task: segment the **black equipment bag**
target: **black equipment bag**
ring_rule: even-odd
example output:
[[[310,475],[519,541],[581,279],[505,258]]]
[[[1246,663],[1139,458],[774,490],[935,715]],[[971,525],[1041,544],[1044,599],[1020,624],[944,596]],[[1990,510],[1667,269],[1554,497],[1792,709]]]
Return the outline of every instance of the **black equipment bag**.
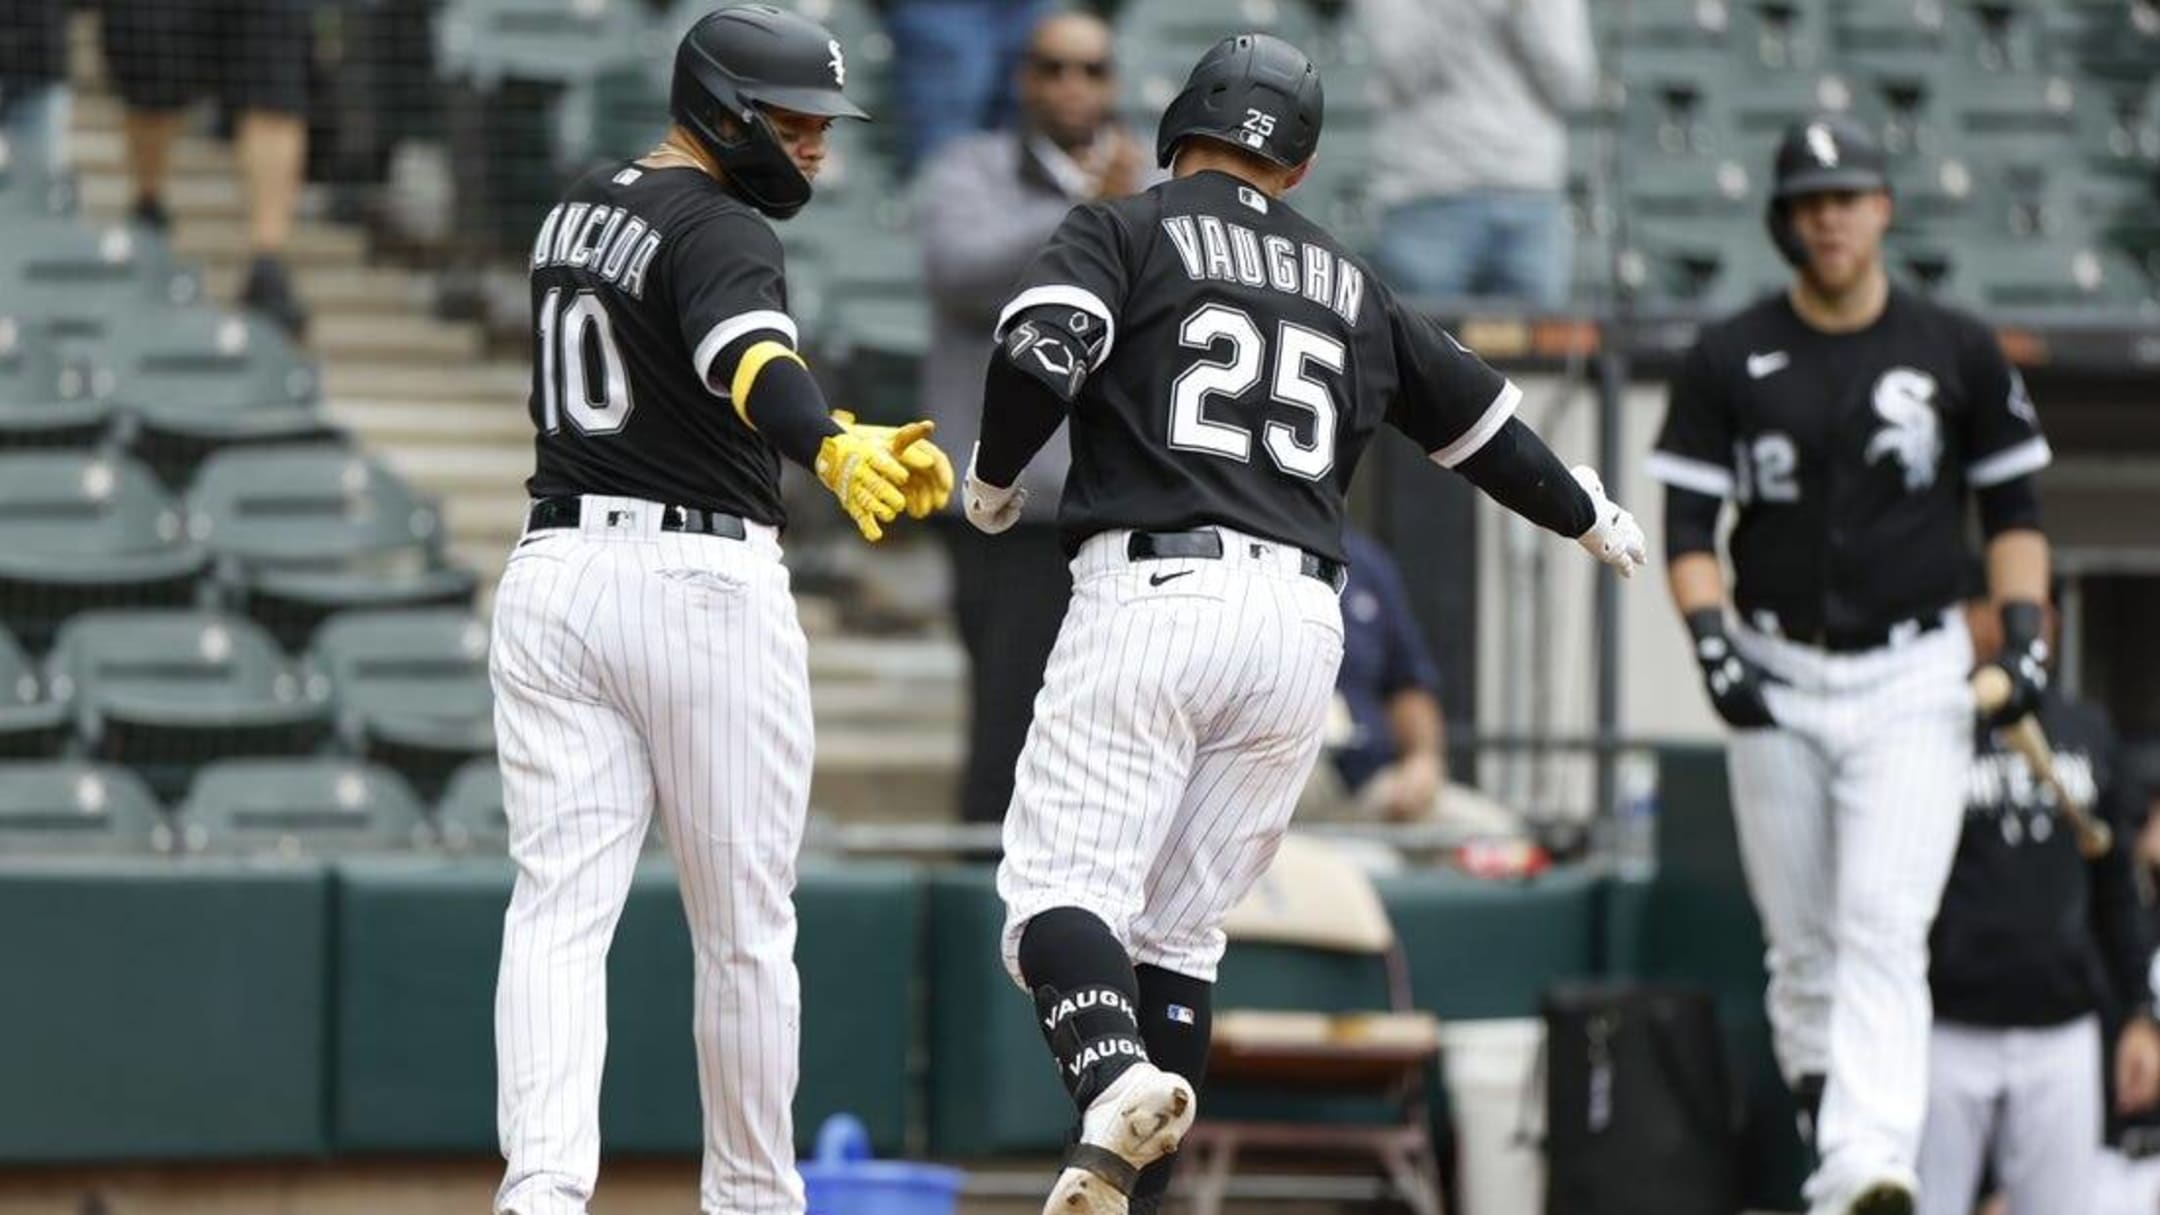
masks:
[[[1545,1215],[1735,1215],[1739,1211],[1737,1103],[1713,1000],[1705,990],[1676,986],[1614,984],[1556,986],[1541,1001],[1546,1031],[1546,1151],[1549,1166]]]

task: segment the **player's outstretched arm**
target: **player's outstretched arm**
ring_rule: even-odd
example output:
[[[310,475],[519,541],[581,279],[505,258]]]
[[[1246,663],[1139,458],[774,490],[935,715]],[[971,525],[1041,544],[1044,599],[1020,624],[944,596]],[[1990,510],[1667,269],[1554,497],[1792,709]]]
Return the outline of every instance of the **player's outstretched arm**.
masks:
[[[1642,530],[1631,514],[1607,498],[1597,473],[1585,465],[1567,469],[1536,433],[1512,417],[1475,452],[1453,467],[1494,500],[1537,525],[1576,540],[1597,559],[1627,577],[1647,563],[1646,544]]]
[[[979,441],[970,458],[963,503],[972,524],[989,534],[1002,533],[1018,521],[1028,493],[1016,484],[1021,471],[1062,424],[1090,369],[1097,350],[1088,337],[1069,328],[1072,311],[1040,307],[1021,312],[991,355],[985,377],[984,402]]]
[[[831,418],[822,394],[800,356],[781,342],[766,340],[751,345],[737,360],[731,383],[731,398],[741,420],[771,441],[783,456],[811,470],[836,498],[867,541],[881,540],[884,526],[909,504],[905,491],[910,471],[882,440],[850,431]]]

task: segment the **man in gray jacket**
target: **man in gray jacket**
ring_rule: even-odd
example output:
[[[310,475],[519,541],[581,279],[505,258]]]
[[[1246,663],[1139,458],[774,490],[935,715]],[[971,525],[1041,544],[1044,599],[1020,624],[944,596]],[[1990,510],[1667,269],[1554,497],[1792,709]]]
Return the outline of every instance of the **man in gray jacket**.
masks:
[[[1144,144],[1115,122],[1116,85],[1109,27],[1092,14],[1060,11],[1037,24],[1019,69],[1020,128],[969,136],[949,143],[929,162],[917,183],[927,280],[933,307],[933,343],[923,364],[922,407],[946,449],[965,453],[974,445],[980,417],[982,380],[998,309],[1010,297],[1012,284],[1074,204],[1136,192],[1161,179]],[[951,554],[957,624],[971,663],[971,722],[961,810],[968,822],[1001,822],[1011,795],[1014,768],[1032,716],[1032,706],[1070,594],[1070,577],[1053,522],[1070,456],[1062,432],[1035,458],[1023,479],[1034,505],[1014,529],[992,540],[966,525],[956,510],[939,527]]]
[[[1573,250],[1563,198],[1568,146],[1563,112],[1589,105],[1597,87],[1595,58],[1585,0],[1357,0],[1357,14],[1372,46],[1377,110],[1373,146],[1391,150],[1373,164],[1372,193],[1382,215],[1376,266],[1398,291],[1413,296],[1503,298],[1551,307],[1566,302]]]

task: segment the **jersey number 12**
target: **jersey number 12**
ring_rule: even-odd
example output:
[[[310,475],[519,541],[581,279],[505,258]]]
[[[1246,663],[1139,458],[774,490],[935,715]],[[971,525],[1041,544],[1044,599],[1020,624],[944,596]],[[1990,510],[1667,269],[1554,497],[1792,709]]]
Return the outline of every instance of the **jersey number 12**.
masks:
[[[614,340],[609,314],[593,291],[576,291],[567,307],[557,311],[564,288],[549,289],[539,310],[536,354],[539,360],[543,428],[548,435],[559,432],[564,408],[579,433],[606,434],[621,430],[634,407],[622,356]],[[588,342],[597,349],[597,367],[587,358]]]
[[[1172,386],[1168,441],[1173,448],[1204,452],[1249,464],[1254,435],[1251,428],[1208,415],[1210,397],[1238,398],[1259,385],[1268,356],[1265,339],[1251,316],[1238,308],[1210,303],[1186,317],[1178,332],[1183,347],[1211,351],[1220,343],[1228,343],[1228,361],[1201,360],[1180,374]],[[1323,333],[1285,321],[1278,324],[1270,386],[1272,400],[1313,414],[1312,442],[1302,442],[1291,424],[1274,419],[1263,425],[1262,443],[1273,463],[1285,473],[1307,480],[1318,480],[1330,472],[1334,462],[1338,410],[1328,388],[1311,375],[1315,366],[1340,374],[1345,367],[1345,349],[1339,341]]]

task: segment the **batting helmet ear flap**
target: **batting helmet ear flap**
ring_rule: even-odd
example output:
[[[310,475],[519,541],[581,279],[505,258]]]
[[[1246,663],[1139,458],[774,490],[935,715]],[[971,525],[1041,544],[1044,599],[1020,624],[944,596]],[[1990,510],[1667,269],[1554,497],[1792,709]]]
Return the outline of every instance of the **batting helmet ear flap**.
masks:
[[[1772,197],[1766,208],[1765,219],[1767,229],[1775,247],[1784,261],[1793,268],[1804,270],[1810,261],[1808,249],[1800,237],[1791,216],[1787,200]]]

